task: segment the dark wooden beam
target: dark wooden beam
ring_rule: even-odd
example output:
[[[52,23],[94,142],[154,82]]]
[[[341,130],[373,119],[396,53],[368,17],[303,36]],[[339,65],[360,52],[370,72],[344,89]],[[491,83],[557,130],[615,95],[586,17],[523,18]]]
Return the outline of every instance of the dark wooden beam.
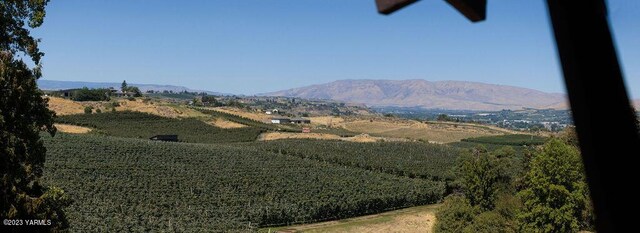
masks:
[[[486,10],[487,0],[445,0],[471,21],[474,22],[482,21],[486,19]],[[419,0],[376,0],[376,4],[378,9],[378,12],[385,15],[388,15],[413,3],[417,2]]]
[[[455,8],[461,13],[468,19],[473,22],[477,22],[482,21],[486,19],[486,12],[487,0],[447,0],[445,1]]]
[[[376,4],[378,9],[378,12],[381,14],[387,15],[392,13],[400,9],[413,3],[419,1],[417,0],[376,0]]]
[[[552,24],[574,120],[592,199],[594,204],[597,232],[623,232],[637,228],[632,212],[635,211],[635,192],[626,189],[634,183],[637,176],[637,163],[631,162],[640,155],[640,141],[631,108],[610,30],[604,0],[546,0]]]

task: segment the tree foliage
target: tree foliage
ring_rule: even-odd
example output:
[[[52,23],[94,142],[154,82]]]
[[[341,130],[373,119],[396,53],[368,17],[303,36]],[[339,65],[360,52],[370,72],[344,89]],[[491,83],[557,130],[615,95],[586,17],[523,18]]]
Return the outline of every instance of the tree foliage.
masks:
[[[474,218],[480,211],[469,203],[468,199],[463,196],[457,195],[451,195],[446,198],[442,206],[436,215],[437,221],[434,227],[435,232],[440,233],[461,233],[468,226],[472,224]]]
[[[516,215],[520,207],[518,199],[513,196],[514,188],[512,184],[513,177],[519,174],[512,169],[517,152],[509,145],[490,152],[481,146],[471,150],[469,155],[461,156],[457,170],[458,185],[464,195],[460,196],[453,200],[463,204],[451,205],[443,205],[440,212],[458,213],[457,215],[445,214],[439,217],[438,220],[457,227],[447,227],[441,226],[436,228],[436,232],[503,232],[508,233],[517,231]],[[460,212],[464,210],[467,215],[470,210],[474,214],[470,217],[461,218]]]
[[[16,0],[5,0],[0,2],[0,173],[2,177],[0,181],[0,219],[45,219],[53,221],[50,229],[57,230],[68,227],[63,208],[68,205],[69,200],[62,189],[54,187],[45,187],[39,182],[43,174],[46,150],[40,137],[40,133],[43,129],[52,135],[56,132],[53,122],[54,113],[47,109],[47,102],[37,88],[36,80],[41,76],[40,60],[44,54],[37,49],[39,40],[31,37],[29,29],[39,27],[44,19],[47,0],[20,1]],[[35,68],[30,68],[20,59],[16,58],[18,53],[22,53],[31,59],[35,64]],[[20,231],[19,227],[9,231]]]
[[[560,137],[551,139],[535,150],[527,150],[519,157],[514,149],[506,147],[489,152],[482,148],[475,149],[472,156],[463,156],[457,174],[465,201],[472,208],[478,211],[471,220],[455,215],[442,215],[437,221],[450,222],[455,226],[466,225],[466,228],[436,228],[437,232],[574,232],[593,229],[594,217],[579,153],[577,147],[577,139],[572,129],[567,129]],[[470,208],[461,204],[456,205],[443,205],[443,212],[459,212]],[[512,171],[514,166],[523,171]],[[517,165],[520,159],[523,166]],[[452,210],[447,208],[458,208]]]
[[[142,93],[138,87],[134,86],[128,86],[127,88],[126,86],[125,92],[128,93],[133,93],[133,97],[142,97]]]
[[[128,85],[126,81],[127,80],[123,80],[122,84],[121,85],[121,91],[124,92],[127,90],[128,86]]]
[[[101,88],[95,89],[90,89],[86,87],[83,88],[78,90],[74,90],[71,94],[71,99],[77,101],[106,101],[110,100],[110,90]]]
[[[130,94],[133,93],[133,96],[129,96],[132,97],[142,97],[142,93],[139,88],[135,86],[131,86],[127,84],[126,80],[123,80],[123,81],[121,85],[121,91],[124,93]]]
[[[534,154],[529,166],[529,171],[525,174],[523,188],[518,194],[523,203],[523,209],[518,216],[522,223],[521,230],[527,232],[531,231],[542,232],[577,232],[580,228],[583,212],[586,208],[588,200],[588,194],[581,160],[577,149],[564,143],[558,139],[551,139],[542,149]]]
[[[517,231],[510,224],[510,220],[501,215],[495,211],[486,211],[488,212],[483,212],[473,218],[473,221],[463,229],[462,233],[514,233]]]
[[[87,114],[91,114],[93,111],[93,107],[89,106],[86,106],[84,109],[84,113]]]
[[[45,10],[48,0],[34,0],[30,1],[12,0],[3,0],[0,4],[0,35],[0,51],[12,54],[23,53],[31,58],[36,65],[40,65],[41,57],[45,55],[38,48],[39,39],[33,38],[30,34],[29,28],[36,28],[42,25],[45,15]]]
[[[451,121],[451,118],[446,114],[442,114],[438,115],[438,116],[436,120],[439,121]]]
[[[213,96],[206,95],[201,98],[201,101],[204,106],[208,106],[215,107],[223,106],[223,104],[217,100],[214,96]]]
[[[467,157],[462,162],[459,173],[459,177],[462,187],[464,193],[471,205],[475,206],[477,205],[483,210],[490,210],[494,208],[495,200],[499,190],[500,182],[507,180],[505,176],[505,165],[499,158],[492,153],[488,153],[485,149],[475,149],[472,155]],[[501,155],[502,158],[507,155]],[[512,153],[510,151],[506,153]]]

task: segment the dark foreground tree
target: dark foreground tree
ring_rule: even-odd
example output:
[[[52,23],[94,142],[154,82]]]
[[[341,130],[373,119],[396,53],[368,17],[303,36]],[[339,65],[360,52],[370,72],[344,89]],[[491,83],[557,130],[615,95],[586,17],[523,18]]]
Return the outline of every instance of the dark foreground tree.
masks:
[[[54,187],[45,187],[40,183],[40,179],[43,174],[46,150],[40,137],[40,132],[44,130],[53,135],[57,132],[53,125],[54,113],[47,109],[47,102],[37,88],[36,80],[41,76],[40,61],[43,54],[38,48],[38,40],[30,36],[29,28],[36,28],[42,24],[45,14],[45,6],[49,0],[32,0],[28,1],[8,0],[1,0],[0,5],[0,176],[0,219],[39,220],[50,220],[51,225],[45,228],[21,228],[7,229],[7,231],[43,231],[64,229],[68,225],[62,208],[70,203],[62,189]],[[31,68],[17,57],[20,52],[34,61],[35,67]]]

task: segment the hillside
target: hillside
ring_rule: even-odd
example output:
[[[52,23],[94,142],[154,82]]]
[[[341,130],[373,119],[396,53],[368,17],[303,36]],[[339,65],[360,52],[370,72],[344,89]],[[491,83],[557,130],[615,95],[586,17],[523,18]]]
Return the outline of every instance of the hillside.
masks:
[[[118,111],[129,111],[142,112],[164,117],[175,118],[204,117],[205,115],[197,111],[181,105],[171,103],[162,99],[155,99],[151,101],[147,101],[139,98],[134,100],[120,99],[115,99],[111,101],[75,101],[57,97],[49,96],[48,108],[53,111],[59,116],[85,113],[84,112],[84,107],[91,107],[95,110],[99,110],[103,112],[112,111],[113,107]]]
[[[60,116],[56,121],[64,124],[88,127],[92,129],[97,129],[99,134],[104,134],[112,136],[132,138],[141,138],[146,139],[159,134],[178,134],[180,141],[199,143],[217,143],[247,141],[254,141],[260,133],[259,129],[247,127],[225,128],[215,127],[197,119],[193,118],[179,119],[163,117],[146,113],[127,111],[118,111],[116,112],[108,112],[97,114],[80,114]]]
[[[341,80],[330,83],[310,86],[263,94],[269,96],[282,96],[315,99],[329,99],[341,101],[366,104],[370,106],[388,106],[432,108],[466,110],[479,110],[488,111],[492,110],[532,108],[566,108],[566,99],[563,94],[547,93],[530,89],[510,86],[458,81],[442,81],[432,82],[424,80]]]

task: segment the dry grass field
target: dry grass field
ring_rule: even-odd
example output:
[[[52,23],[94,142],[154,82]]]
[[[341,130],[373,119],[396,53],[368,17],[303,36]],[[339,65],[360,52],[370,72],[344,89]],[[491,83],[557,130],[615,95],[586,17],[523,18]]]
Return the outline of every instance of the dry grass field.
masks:
[[[230,107],[217,107],[213,108],[204,108],[207,109],[214,110],[230,114],[236,115],[250,119],[257,121],[264,122],[270,122],[270,117],[276,117],[272,115],[268,115],[261,112],[251,112],[241,109]]]
[[[49,105],[49,109],[53,111],[58,115],[64,115],[79,114],[84,112],[84,106],[78,102],[62,98],[54,97],[48,97],[49,101],[48,103]]]
[[[309,117],[310,121],[311,119],[312,124],[317,126],[319,125],[323,125],[329,127],[334,127],[339,125],[345,121],[345,119],[341,117],[331,116],[320,116],[318,117]]]
[[[294,233],[292,232],[318,233],[323,232],[332,233],[345,232],[362,233],[385,232],[410,233],[428,233],[433,232],[433,227],[436,221],[435,212],[440,205],[436,204],[409,208],[393,211],[372,215],[340,220],[325,222],[269,229],[269,228],[262,229],[258,232],[264,233],[269,232]]]
[[[261,134],[258,138],[259,141],[264,141],[284,139],[314,139],[335,140],[341,140],[340,136],[332,134],[320,133],[300,133],[280,132],[268,132]]]
[[[209,121],[205,122],[208,124],[221,128],[227,128],[225,129],[233,128],[237,128],[248,127],[245,125],[241,124],[223,119],[219,118],[217,119],[213,119]]]
[[[339,124],[344,128],[353,132],[366,133],[376,136],[398,138],[404,138],[428,141],[434,143],[446,143],[460,141],[461,139],[473,137],[499,135],[505,134],[506,132],[486,127],[468,124],[453,124],[425,123],[409,120],[394,121],[390,120],[370,119],[372,120],[359,120],[349,121]]]
[[[131,101],[124,99],[118,99],[110,101],[89,101],[79,102],[56,97],[49,97],[49,109],[53,110],[58,115],[67,115],[84,113],[84,108],[90,106],[94,108],[94,111],[98,109],[103,112],[111,111],[112,103],[117,102],[119,106],[115,108],[118,111],[132,111],[143,112],[165,117],[174,118],[201,117],[206,117],[206,115],[186,107],[168,103],[155,101],[145,101],[138,99]]]
[[[369,142],[392,141],[410,141],[409,139],[401,138],[376,137],[366,134],[362,134],[351,137],[341,137],[337,135],[333,134],[323,133],[302,133],[280,132],[267,132],[261,134],[258,138],[259,141],[264,141],[286,139],[308,139],[331,140],[340,140],[354,142]]]
[[[72,125],[62,124],[54,124],[54,125],[57,129],[60,132],[78,134],[82,134],[90,132],[92,129],[90,128]]]

